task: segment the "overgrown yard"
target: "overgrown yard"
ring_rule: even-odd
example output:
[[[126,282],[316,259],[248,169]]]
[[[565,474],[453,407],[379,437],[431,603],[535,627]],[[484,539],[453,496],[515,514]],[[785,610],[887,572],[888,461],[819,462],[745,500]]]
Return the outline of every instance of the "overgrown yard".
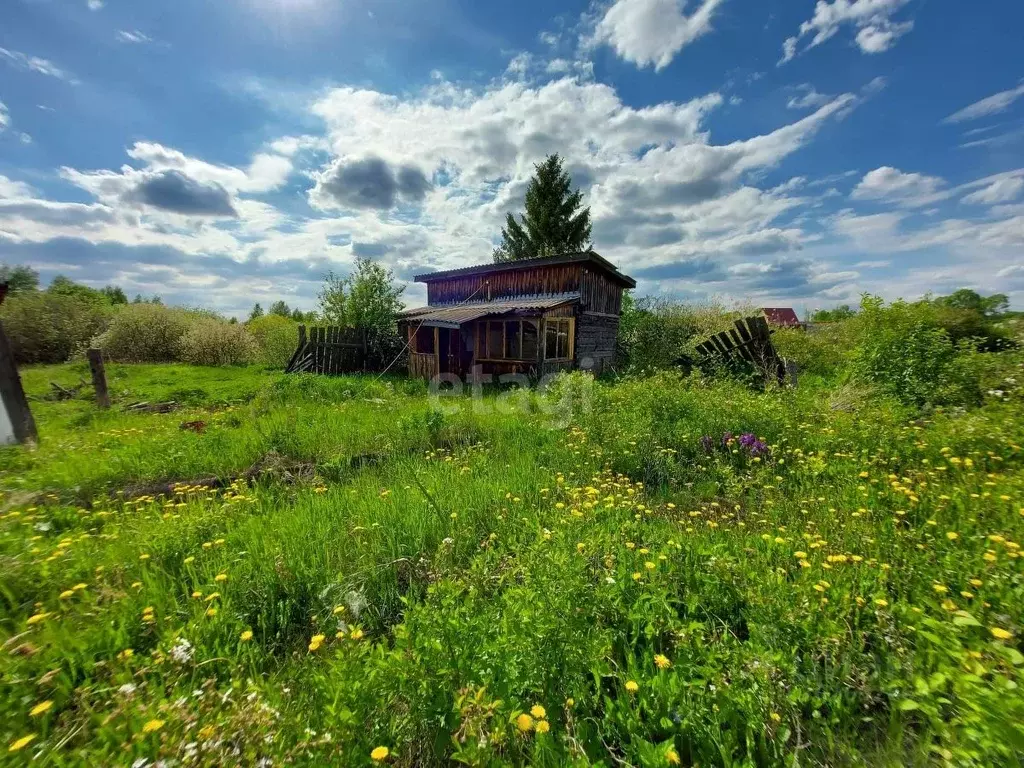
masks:
[[[50,381],[72,386],[85,374],[81,364],[31,369],[23,374],[42,437],[37,450],[0,449],[1,760],[58,765],[367,765],[376,761],[399,765],[814,765],[1013,764],[1024,755],[1021,543],[1024,539],[1024,424],[1018,353],[1000,353],[1004,385],[976,408],[923,409],[808,376],[797,390],[754,392],[737,383],[664,373],[603,384],[573,374],[545,395],[449,399],[439,411],[417,381],[275,375],[261,370],[148,365],[108,367],[115,408],[100,413],[87,398],[49,401]],[[169,401],[179,406],[165,413],[123,412],[127,404]]]

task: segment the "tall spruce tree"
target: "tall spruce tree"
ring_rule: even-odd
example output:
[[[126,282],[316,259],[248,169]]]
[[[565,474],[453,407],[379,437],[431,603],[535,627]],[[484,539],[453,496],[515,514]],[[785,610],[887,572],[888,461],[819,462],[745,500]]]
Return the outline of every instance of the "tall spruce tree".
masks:
[[[530,179],[525,198],[525,215],[520,214],[518,222],[512,213],[507,214],[506,225],[502,230],[502,243],[493,253],[494,262],[504,262],[556,254],[582,251],[590,246],[591,224],[589,207],[582,208],[582,194],[579,189],[573,190],[571,178],[563,168],[563,161],[557,153],[547,157],[542,163],[535,165],[535,175]]]

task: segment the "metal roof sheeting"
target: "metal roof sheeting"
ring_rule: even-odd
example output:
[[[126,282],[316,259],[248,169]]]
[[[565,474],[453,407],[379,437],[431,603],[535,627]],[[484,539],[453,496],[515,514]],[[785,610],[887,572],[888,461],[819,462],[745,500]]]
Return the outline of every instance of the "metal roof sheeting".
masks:
[[[547,266],[576,263],[589,263],[598,267],[608,274],[613,280],[627,288],[634,288],[636,284],[632,278],[620,272],[617,267],[592,250],[570,253],[558,255],[479,265],[415,275],[414,282],[428,282],[437,280],[474,275],[481,275]]]
[[[427,326],[449,327],[456,328],[462,324],[493,315],[536,313],[578,301],[580,296],[563,294],[554,296],[527,297],[488,302],[467,303],[449,306],[430,306],[404,310],[400,313],[401,319]]]

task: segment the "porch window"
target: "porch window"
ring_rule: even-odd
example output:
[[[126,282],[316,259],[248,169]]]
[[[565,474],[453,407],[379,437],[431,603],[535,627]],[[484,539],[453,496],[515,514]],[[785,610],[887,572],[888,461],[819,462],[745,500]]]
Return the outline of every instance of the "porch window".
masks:
[[[482,359],[495,360],[511,360],[534,361],[538,359],[538,342],[539,330],[537,320],[507,320],[481,321],[479,325],[479,335],[480,345],[478,357]]]
[[[553,318],[545,321],[545,360],[567,360],[571,358],[572,354],[571,338],[572,334],[572,318]]]
[[[415,333],[414,348],[416,353],[425,354],[433,354],[435,351],[435,329],[431,327],[420,326]]]

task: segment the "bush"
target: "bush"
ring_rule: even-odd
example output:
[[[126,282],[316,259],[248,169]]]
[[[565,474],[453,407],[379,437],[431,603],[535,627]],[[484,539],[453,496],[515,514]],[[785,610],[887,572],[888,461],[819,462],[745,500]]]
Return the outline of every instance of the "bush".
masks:
[[[931,306],[926,303],[909,304],[899,300],[886,308],[878,297],[864,296],[857,322],[858,344],[852,354],[851,369],[855,378],[888,391],[903,402],[915,405],[968,404],[980,401],[980,368],[976,360],[974,347],[965,342],[956,345],[946,329],[941,326]]]
[[[106,331],[94,341],[94,345],[101,347],[109,360],[120,362],[165,362],[178,360],[179,344],[190,326],[190,315],[182,309],[163,306],[159,304],[141,303],[121,306],[114,315]]]
[[[296,350],[298,339],[298,323],[288,318],[278,315],[272,314],[256,318],[246,323],[245,327],[255,340],[259,348],[261,362],[272,368],[284,368]]]
[[[0,309],[0,315],[11,343],[16,361],[21,364],[64,362],[77,350],[84,346],[107,326],[111,313],[108,307],[72,296],[33,291],[19,293],[9,296]]]
[[[671,300],[648,297],[635,300],[628,293],[624,298],[617,344],[617,365],[636,370],[671,367],[681,356],[693,353],[694,347],[712,333],[731,328],[734,318],[751,313],[729,312],[717,304],[682,304]]]
[[[257,361],[260,357],[260,348],[256,340],[246,329],[244,325],[208,318],[202,318],[193,322],[179,342],[180,358],[185,363],[208,366],[249,364]]]

